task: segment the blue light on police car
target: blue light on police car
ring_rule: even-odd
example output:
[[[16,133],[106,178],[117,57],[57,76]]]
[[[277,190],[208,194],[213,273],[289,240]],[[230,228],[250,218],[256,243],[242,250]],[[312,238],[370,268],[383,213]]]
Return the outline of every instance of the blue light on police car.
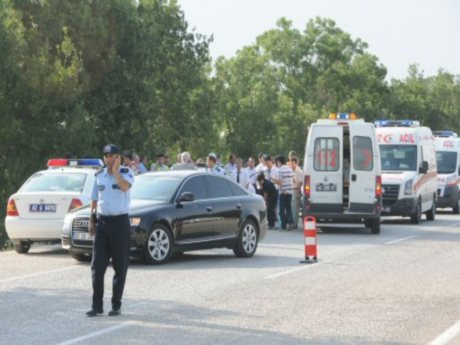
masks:
[[[79,159],[78,162],[78,166],[86,166],[101,167],[104,165],[101,159]]]

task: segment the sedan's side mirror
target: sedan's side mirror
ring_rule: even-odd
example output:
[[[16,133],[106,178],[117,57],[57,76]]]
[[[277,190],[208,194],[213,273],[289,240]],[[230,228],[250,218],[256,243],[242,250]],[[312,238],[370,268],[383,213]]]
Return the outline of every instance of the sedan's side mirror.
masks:
[[[194,194],[190,192],[186,192],[182,193],[178,200],[178,202],[190,202],[194,200]]]
[[[423,161],[421,167],[419,169],[419,173],[425,174],[426,172],[427,174],[428,168],[428,163],[427,161]]]

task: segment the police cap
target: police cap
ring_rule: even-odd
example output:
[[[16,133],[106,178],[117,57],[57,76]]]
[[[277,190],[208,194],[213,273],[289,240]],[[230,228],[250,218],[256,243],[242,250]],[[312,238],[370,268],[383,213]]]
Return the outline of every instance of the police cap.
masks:
[[[119,148],[116,145],[112,144],[108,144],[104,146],[103,150],[103,154],[120,154],[121,152]]]

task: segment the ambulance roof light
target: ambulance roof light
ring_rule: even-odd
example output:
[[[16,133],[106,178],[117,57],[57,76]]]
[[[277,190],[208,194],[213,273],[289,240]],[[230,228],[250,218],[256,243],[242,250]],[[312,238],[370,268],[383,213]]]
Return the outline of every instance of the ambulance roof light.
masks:
[[[358,119],[358,117],[355,112],[354,114],[353,112],[351,113],[331,113],[328,118],[331,120],[354,120]]]
[[[451,137],[456,138],[458,137],[457,133],[453,132],[454,131],[444,130],[440,130],[438,131],[433,131],[433,135],[436,137],[444,137],[446,138]]]
[[[379,120],[375,121],[375,126],[378,127],[418,127],[420,126],[420,122],[415,120]]]

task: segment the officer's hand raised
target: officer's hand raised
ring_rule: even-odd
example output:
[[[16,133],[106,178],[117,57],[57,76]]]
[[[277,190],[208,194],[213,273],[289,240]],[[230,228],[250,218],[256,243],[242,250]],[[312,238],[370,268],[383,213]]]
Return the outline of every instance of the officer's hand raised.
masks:
[[[121,157],[120,155],[116,155],[114,161],[112,171],[118,172],[121,164]]]

